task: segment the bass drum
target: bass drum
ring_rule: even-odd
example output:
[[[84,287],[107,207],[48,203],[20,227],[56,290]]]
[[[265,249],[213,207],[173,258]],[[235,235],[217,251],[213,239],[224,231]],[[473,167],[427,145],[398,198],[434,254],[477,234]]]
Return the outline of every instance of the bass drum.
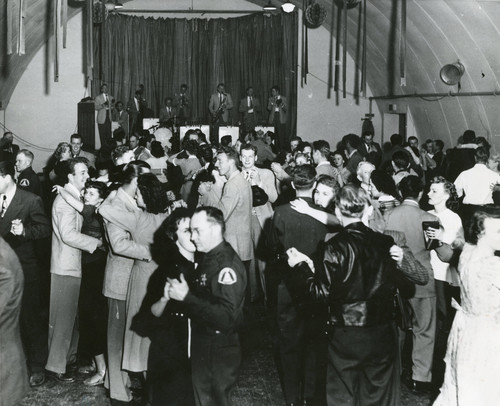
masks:
[[[167,128],[163,127],[158,129],[153,134],[156,140],[157,141],[161,143],[163,147],[166,152],[171,150],[172,148],[172,131]]]

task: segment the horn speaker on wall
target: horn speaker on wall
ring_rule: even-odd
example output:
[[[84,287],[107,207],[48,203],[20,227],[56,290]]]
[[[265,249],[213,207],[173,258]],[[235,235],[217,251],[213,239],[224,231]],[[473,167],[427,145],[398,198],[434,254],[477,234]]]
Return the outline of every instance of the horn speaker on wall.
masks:
[[[465,71],[464,65],[458,61],[452,64],[448,64],[442,67],[440,71],[440,77],[443,82],[448,85],[455,85],[459,83]]]

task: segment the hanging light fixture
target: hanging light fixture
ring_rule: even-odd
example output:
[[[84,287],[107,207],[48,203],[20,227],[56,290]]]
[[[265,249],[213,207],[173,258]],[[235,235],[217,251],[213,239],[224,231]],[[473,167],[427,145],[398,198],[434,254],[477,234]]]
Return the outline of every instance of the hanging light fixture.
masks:
[[[267,4],[263,7],[263,10],[267,12],[274,11],[276,11],[277,8],[273,5],[272,6],[271,0],[269,0]]]
[[[287,0],[286,2],[281,5],[281,9],[286,13],[290,13],[294,11],[295,7],[295,6],[292,2]]]

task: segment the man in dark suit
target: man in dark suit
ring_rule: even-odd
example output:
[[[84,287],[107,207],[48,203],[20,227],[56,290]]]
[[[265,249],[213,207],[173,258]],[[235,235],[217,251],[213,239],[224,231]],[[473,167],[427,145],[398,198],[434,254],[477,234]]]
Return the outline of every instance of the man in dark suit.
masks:
[[[174,95],[174,106],[178,109],[178,113],[180,122],[180,124],[184,124],[188,120],[190,119],[191,115],[191,98],[188,92],[188,86],[185,84],[181,84],[179,93]]]
[[[127,110],[129,117],[129,128],[130,134],[142,129],[142,120],[146,103],[142,96],[142,90],[137,89],[135,93],[134,97],[128,101],[127,106]]]
[[[253,92],[254,92],[253,87],[248,87],[246,90],[246,97],[242,98],[239,105],[239,111],[242,115],[243,130],[245,134],[250,131],[254,130],[259,121],[259,115],[261,107],[260,102],[258,98],[254,97]]]
[[[32,168],[32,163],[34,159],[34,155],[30,150],[24,149],[20,150],[16,157],[15,166],[16,171],[18,172],[17,181],[18,186],[24,190],[35,194],[42,197],[42,188],[40,180],[38,176]]]
[[[178,114],[177,108],[173,106],[173,100],[170,96],[164,99],[165,105],[160,111],[159,118],[160,123],[165,124],[168,126],[171,126],[173,122],[174,116],[175,118]]]
[[[380,165],[382,157],[382,152],[381,148],[379,144],[373,141],[374,135],[370,133],[362,135],[362,141],[358,149],[360,153],[366,161],[370,162],[377,167]]]
[[[22,268],[17,256],[10,246],[0,237],[0,347],[2,352],[0,366],[0,397],[2,404],[9,405],[19,404],[28,391],[28,383],[26,365],[26,361],[20,334],[19,315],[21,311],[24,279]]]
[[[286,97],[282,96],[280,93],[280,88],[277,86],[273,86],[271,90],[271,95],[268,100],[268,104],[267,108],[269,112],[269,116],[268,121],[270,125],[274,126],[276,137],[276,141],[278,142],[278,146],[281,150],[285,150],[289,144],[289,136],[286,132],[286,126],[288,119],[288,106]]]
[[[279,357],[283,373],[283,387],[287,405],[294,404],[299,404],[299,399],[311,400],[318,396],[319,387],[319,377],[325,370],[319,366],[318,353],[311,349],[318,338],[312,333],[311,320],[305,317],[303,309],[298,307],[284,281],[280,280],[277,289],[277,316]],[[308,256],[312,256],[318,249],[319,244],[324,241],[327,230],[325,225],[311,217],[297,212],[288,203],[276,208],[270,228],[268,247],[272,256],[276,258],[283,255],[289,248],[294,247]],[[292,186],[296,190],[297,198],[302,198],[311,206],[316,207],[313,202],[312,194],[316,184],[316,173],[312,165],[303,165],[297,167],[293,175]],[[289,271],[288,264],[278,262],[273,270],[274,276],[278,273],[283,274]],[[315,350],[320,350],[319,346],[315,346]],[[324,359],[324,353],[320,358]]]
[[[348,134],[343,137],[342,142],[344,146],[346,152],[347,162],[345,167],[351,174],[349,179],[351,182],[356,179],[357,173],[357,168],[359,163],[364,160],[363,156],[361,154],[358,149],[359,149],[361,142],[360,137],[355,134]]]
[[[13,134],[10,132],[5,132],[3,136],[0,140],[0,161],[10,160],[14,161],[16,156],[19,151],[19,147],[17,144],[13,144]]]
[[[47,331],[40,314],[40,279],[38,262],[35,251],[35,241],[50,236],[51,232],[50,223],[44,211],[41,198],[32,193],[19,189],[14,180],[15,171],[13,162],[0,162],[0,199],[1,203],[0,222],[0,235],[14,250],[18,256],[23,269],[25,281],[20,321],[23,341],[27,349],[28,363],[31,370],[30,385],[35,386],[41,385],[45,381],[44,368],[47,356]]]
[[[112,112],[112,122],[117,123],[118,126],[123,129],[125,136],[126,139],[128,139],[129,127],[129,117],[128,112],[124,110],[122,101],[117,101],[119,102],[116,102],[115,108]]]

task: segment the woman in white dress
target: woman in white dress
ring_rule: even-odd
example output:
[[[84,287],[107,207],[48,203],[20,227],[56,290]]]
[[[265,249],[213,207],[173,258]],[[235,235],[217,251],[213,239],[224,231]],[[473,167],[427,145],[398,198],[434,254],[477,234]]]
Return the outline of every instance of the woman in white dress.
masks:
[[[494,255],[500,248],[500,213],[497,208],[495,212],[478,211],[473,215],[470,226],[470,241],[464,247],[459,263],[459,280],[461,291],[461,304],[452,303],[457,310],[448,341],[445,378],[439,395],[433,406],[472,405],[485,406],[498,404],[500,400],[500,387],[498,380],[500,373],[500,257]]]

